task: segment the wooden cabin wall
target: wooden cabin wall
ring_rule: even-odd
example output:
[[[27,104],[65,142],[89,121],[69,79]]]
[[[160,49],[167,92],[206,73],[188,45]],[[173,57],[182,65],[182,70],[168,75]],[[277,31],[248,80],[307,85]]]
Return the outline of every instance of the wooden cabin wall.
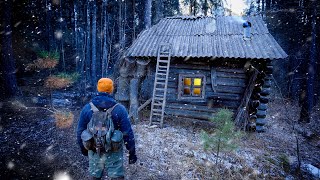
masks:
[[[225,107],[230,109],[236,112],[236,110],[240,104],[243,93],[245,89],[247,78],[243,66],[244,63],[240,63],[236,61],[232,62],[230,67],[230,61],[226,67],[222,64],[204,62],[206,63],[192,63],[192,59],[188,62],[184,62],[180,60],[171,60],[166,102],[166,108],[165,112],[170,115],[187,117],[199,119],[207,119],[211,117],[213,113],[217,111],[217,109]],[[178,89],[179,74],[202,74],[206,76],[205,97],[203,100],[178,100]],[[216,80],[217,86],[215,87],[216,91],[213,91],[211,77],[211,67],[216,71]],[[151,69],[155,69],[155,64],[150,63]]]

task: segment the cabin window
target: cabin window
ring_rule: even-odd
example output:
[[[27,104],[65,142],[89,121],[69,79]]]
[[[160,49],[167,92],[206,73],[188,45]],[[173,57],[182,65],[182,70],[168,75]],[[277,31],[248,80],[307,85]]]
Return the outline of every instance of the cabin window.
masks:
[[[184,74],[180,74],[179,77],[179,90],[178,99],[204,99],[205,89],[205,77],[204,75]]]

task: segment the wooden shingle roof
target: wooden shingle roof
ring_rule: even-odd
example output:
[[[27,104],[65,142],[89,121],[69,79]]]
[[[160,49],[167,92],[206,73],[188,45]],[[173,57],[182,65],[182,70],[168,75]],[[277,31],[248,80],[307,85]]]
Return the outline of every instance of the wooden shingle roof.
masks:
[[[224,58],[277,59],[285,58],[288,56],[269,32],[264,22],[260,16],[248,17],[244,18],[231,16],[217,17],[218,18],[209,17],[178,16],[180,17],[169,17],[163,19],[157,24],[139,34],[138,38],[133,43],[126,52],[126,56],[131,57],[156,57],[157,53],[158,45],[162,43],[172,43],[172,57],[203,57]],[[243,19],[250,21],[252,25],[251,32],[252,36],[252,40],[243,40]]]

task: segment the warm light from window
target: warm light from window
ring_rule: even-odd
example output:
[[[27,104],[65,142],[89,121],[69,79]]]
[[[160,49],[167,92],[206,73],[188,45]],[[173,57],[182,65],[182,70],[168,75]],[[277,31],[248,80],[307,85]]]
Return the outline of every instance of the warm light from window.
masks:
[[[189,75],[191,76],[179,74],[179,91],[178,98],[181,99],[203,99],[204,97],[205,92],[204,91],[205,85],[206,80],[204,75]]]
[[[200,78],[194,78],[194,86],[201,86],[202,79]]]
[[[191,78],[184,78],[184,86],[191,86]]]
[[[199,96],[201,95],[201,88],[194,88],[193,90],[193,94]]]

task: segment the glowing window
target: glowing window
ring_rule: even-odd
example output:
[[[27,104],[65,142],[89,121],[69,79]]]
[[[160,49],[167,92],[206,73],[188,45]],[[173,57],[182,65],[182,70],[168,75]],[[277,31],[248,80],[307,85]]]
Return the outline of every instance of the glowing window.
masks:
[[[187,86],[191,86],[191,78],[184,78],[183,81],[184,81],[184,85]]]
[[[201,88],[194,88],[193,90],[193,94],[196,96],[200,96],[201,94]]]
[[[183,74],[179,74],[179,90],[178,99],[204,99],[205,83],[205,77],[204,75],[200,75],[190,74],[191,75]]]
[[[201,86],[201,78],[194,78],[194,86]]]

